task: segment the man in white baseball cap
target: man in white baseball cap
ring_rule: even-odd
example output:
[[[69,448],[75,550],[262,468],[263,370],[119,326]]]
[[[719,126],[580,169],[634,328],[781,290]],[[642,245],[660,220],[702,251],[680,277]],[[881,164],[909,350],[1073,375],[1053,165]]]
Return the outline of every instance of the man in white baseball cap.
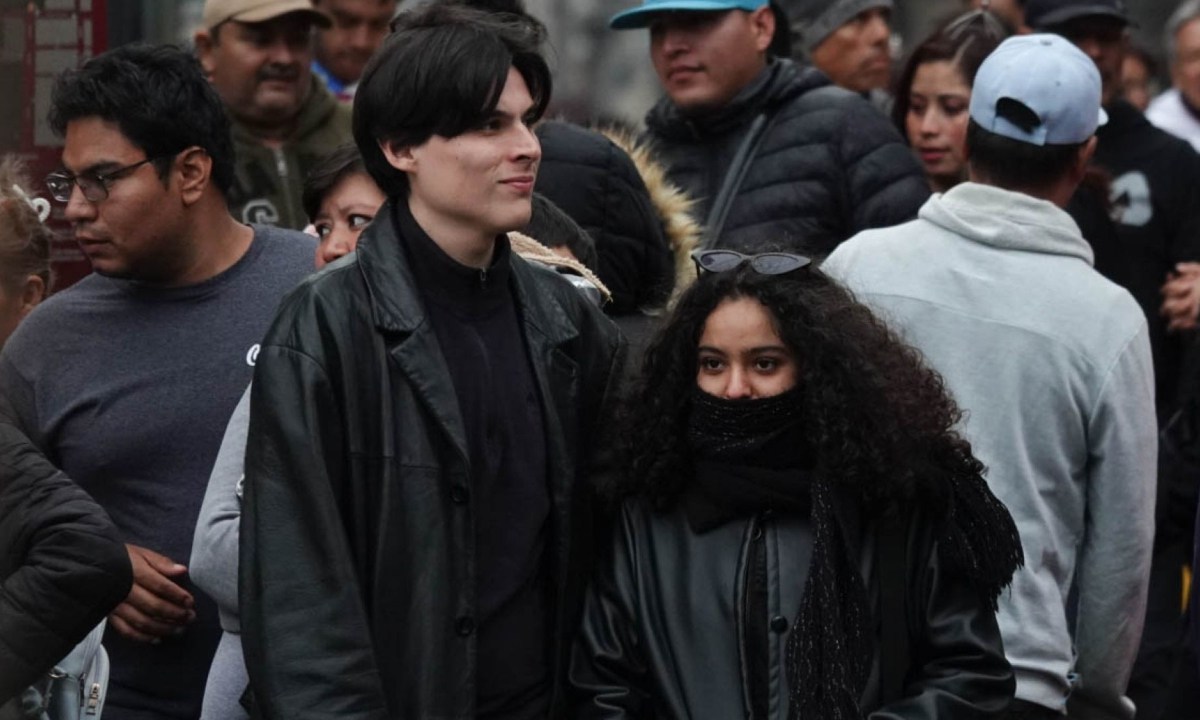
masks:
[[[981,65],[972,91],[967,142],[970,180],[928,200],[913,223],[863,233],[843,244],[822,266],[881,314],[940,373],[965,413],[959,428],[988,470],[989,486],[1010,510],[1020,529],[1026,564],[1000,599],[998,617],[1005,649],[1018,683],[1011,718],[1134,718],[1135,707],[1124,694],[1142,631],[1154,530],[1157,449],[1153,375],[1146,317],[1129,293],[1093,269],[1093,250],[1064,208],[1080,183],[1097,144],[1095,133],[1104,122],[1101,75],[1089,57],[1059,35],[1026,35],[1008,39]],[[1068,597],[1078,598],[1073,620],[1069,619]]]
[[[237,157],[236,176],[228,197],[233,216],[245,223],[273,224],[300,230],[308,223],[300,202],[302,180],[317,160],[351,139],[349,106],[339,103],[321,81],[313,77],[310,69],[313,58],[312,29],[316,26],[328,28],[332,21],[308,0],[206,0],[203,12],[203,27],[195,33],[195,46],[202,65],[231,115]]]

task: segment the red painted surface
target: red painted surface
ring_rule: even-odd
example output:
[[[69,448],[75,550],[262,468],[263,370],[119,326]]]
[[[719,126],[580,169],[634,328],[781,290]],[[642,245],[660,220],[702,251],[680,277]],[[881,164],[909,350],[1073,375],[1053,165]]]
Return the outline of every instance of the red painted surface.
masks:
[[[76,67],[85,60],[107,48],[107,0],[41,0],[21,8],[0,10],[0,20],[24,24],[24,48],[22,54],[22,124],[19,154],[26,160],[38,195],[49,197],[40,179],[60,166],[61,141],[48,130],[46,118],[49,90],[58,71],[67,67]],[[90,266],[72,238],[70,227],[62,218],[63,205],[52,201],[51,223],[60,238],[52,246],[52,264],[56,277],[55,290],[67,287],[90,272]]]

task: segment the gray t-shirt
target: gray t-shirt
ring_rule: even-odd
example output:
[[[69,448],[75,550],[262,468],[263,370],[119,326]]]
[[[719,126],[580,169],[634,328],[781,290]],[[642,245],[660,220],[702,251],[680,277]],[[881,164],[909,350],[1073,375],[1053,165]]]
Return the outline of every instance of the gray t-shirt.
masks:
[[[132,282],[92,275],[46,301],[25,320],[0,353],[0,391],[12,404],[20,425],[54,462],[100,503],[129,542],[165,555],[178,563],[188,563],[195,523],[227,421],[251,378],[260,339],[265,335],[282,296],[312,271],[316,240],[299,233],[257,225],[250,249],[233,267],[210,280],[185,288],[151,289]],[[215,606],[185,578],[181,584],[197,597],[197,619],[182,636],[151,645],[127,640],[110,629],[104,641],[113,665],[105,716],[113,719],[163,717],[188,718],[198,716],[209,663],[220,634]]]

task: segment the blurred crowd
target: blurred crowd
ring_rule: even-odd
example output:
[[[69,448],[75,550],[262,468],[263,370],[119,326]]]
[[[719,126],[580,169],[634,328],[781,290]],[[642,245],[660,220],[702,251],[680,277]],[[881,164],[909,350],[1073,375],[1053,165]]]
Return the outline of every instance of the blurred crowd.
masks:
[[[985,0],[963,8],[897,54],[891,0],[640,0],[605,20],[610,31],[646,38],[646,54],[619,61],[653,69],[660,96],[637,126],[608,119],[587,126],[547,115],[564,87],[545,56],[546,22],[514,0],[206,0],[190,45],[131,44],[104,53],[54,78],[48,123],[63,142],[60,166],[37,184],[14,156],[0,162],[0,718],[734,718],[1193,718],[1200,688],[1194,571],[1200,493],[1200,0],[1183,0],[1168,20],[1161,49],[1135,46],[1124,0]],[[94,273],[66,289],[54,286],[51,220],[65,221]]]

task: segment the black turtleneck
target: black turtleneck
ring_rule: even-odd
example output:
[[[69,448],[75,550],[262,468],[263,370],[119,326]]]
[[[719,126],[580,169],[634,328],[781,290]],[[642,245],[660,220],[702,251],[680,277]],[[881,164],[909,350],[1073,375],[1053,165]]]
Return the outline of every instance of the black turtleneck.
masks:
[[[469,501],[473,504],[476,532],[477,626],[477,718],[545,718],[549,703],[548,630],[551,613],[546,585],[545,556],[550,505],[547,475],[544,417],[510,280],[510,244],[505,236],[497,236],[492,264],[484,270],[464,266],[447,255],[416,222],[406,204],[399,203],[395,214],[426,308],[451,376],[465,428],[473,484]]]

